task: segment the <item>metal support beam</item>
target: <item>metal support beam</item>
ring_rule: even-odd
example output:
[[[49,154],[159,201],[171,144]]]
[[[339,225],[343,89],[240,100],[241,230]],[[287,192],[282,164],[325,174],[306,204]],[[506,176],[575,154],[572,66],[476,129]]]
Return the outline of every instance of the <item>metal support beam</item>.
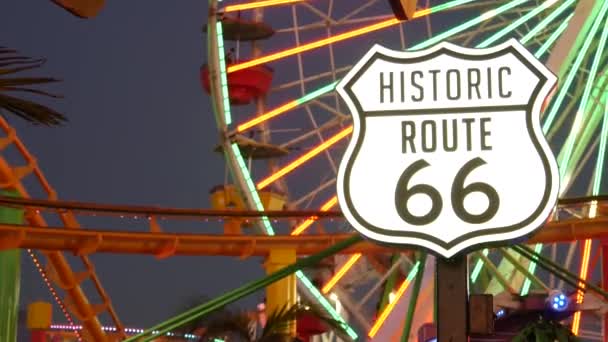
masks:
[[[294,249],[298,255],[307,255],[316,253],[334,244],[352,237],[354,234],[335,234],[292,236],[280,235],[276,236],[244,235],[240,236],[206,235],[175,233],[164,233],[78,229],[54,228],[0,224],[0,250],[16,248],[29,248],[50,251],[71,251],[78,255],[100,253],[146,254],[162,257],[177,255],[208,255],[244,257],[253,256],[267,256],[272,249],[281,248]],[[608,238],[608,217],[598,217],[591,219],[574,219],[566,221],[548,223],[525,243],[550,243],[589,239]],[[365,241],[350,247],[340,253],[344,254],[363,253],[390,253],[399,251]]]

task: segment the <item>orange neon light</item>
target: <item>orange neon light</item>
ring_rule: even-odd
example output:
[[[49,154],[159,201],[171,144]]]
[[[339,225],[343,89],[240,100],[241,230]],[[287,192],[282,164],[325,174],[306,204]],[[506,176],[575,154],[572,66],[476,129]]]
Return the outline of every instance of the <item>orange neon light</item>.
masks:
[[[400,286],[394,298],[394,300],[387,305],[370,330],[368,334],[369,337],[373,338],[376,334],[396,305],[407,289],[410,283],[410,282],[407,278]]]
[[[355,37],[369,32],[385,28],[396,24],[400,22],[398,19],[390,19],[381,22],[330,37],[292,48],[267,55],[256,59],[241,63],[228,66],[227,71],[229,73],[244,69],[261,64],[269,62],[296,54],[314,49],[340,41]]]
[[[351,125],[316,147],[281,169],[275,173],[269,176],[257,184],[257,189],[260,190],[264,188],[273,182],[287,174],[318,154],[331,146],[350,134],[353,129],[352,125]]]
[[[232,12],[236,11],[253,9],[258,8],[271,6],[292,3],[299,2],[304,0],[268,0],[262,1],[252,2],[228,6],[224,8],[224,12]]]
[[[327,294],[337,283],[347,272],[358,260],[362,255],[360,252],[351,256],[349,260],[346,261],[343,265],[330,280],[326,283],[322,289],[322,294]]]
[[[237,132],[242,132],[258,124],[274,117],[282,113],[298,106],[298,101],[291,101],[283,105],[268,112],[258,116],[253,119],[242,124],[237,127]]]
[[[583,254],[581,263],[580,276],[582,280],[587,280],[589,262],[591,251],[592,239],[586,239],[584,243]],[[579,329],[580,328],[581,312],[577,311],[574,315],[572,325],[572,331],[574,335],[578,335]],[[577,291],[576,302],[579,304],[583,302],[584,297],[584,293],[581,289]],[[585,284],[579,281],[579,287],[584,288]]]
[[[292,231],[291,235],[299,235],[311,225],[315,222],[317,218],[315,217],[311,217],[306,220],[298,226]],[[320,210],[323,211],[327,211],[333,207],[337,202],[337,196],[334,196],[322,206]]]
[[[384,21],[340,34],[292,48],[281,51],[249,61],[232,65],[227,68],[227,72],[229,73],[272,61],[317,48],[337,42],[348,39],[374,31],[386,28],[400,23],[399,19],[393,18]],[[418,11],[414,14],[413,19],[428,15],[432,13],[432,8],[422,10]]]

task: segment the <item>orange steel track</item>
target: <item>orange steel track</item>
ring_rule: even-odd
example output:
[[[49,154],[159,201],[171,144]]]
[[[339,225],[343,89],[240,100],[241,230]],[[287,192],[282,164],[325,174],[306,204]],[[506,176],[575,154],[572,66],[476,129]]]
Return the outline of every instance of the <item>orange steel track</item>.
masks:
[[[108,312],[119,332],[123,333],[124,329],[113,308],[109,297],[102,286],[94,270],[94,266],[86,256],[80,256],[85,268],[85,272],[75,272],[72,268],[63,254],[58,250],[43,251],[48,261],[50,279],[65,291],[69,303],[68,308],[82,323],[84,340],[97,341],[108,341],[107,337],[103,330],[97,315],[105,311]],[[11,166],[4,157],[0,155],[0,189],[15,191],[23,198],[30,198],[22,180],[31,175],[43,189],[49,199],[56,200],[56,194],[42,173],[35,160],[18,137],[14,129],[8,125],[4,118],[0,117],[0,132],[4,132],[5,136],[0,136],[0,151],[4,153],[9,147],[15,148],[19,156],[25,161],[26,165],[22,166]],[[90,303],[80,284],[84,279],[90,279],[103,303],[96,305]],[[65,231],[78,231],[79,226],[72,212],[64,211],[59,215],[65,227],[70,227]],[[26,210],[25,220],[33,226],[45,227],[46,223],[43,217],[34,211]]]
[[[150,232],[134,232],[99,230],[54,228],[0,224],[0,250],[14,248],[30,248],[51,251],[71,251],[78,255],[86,255],[93,253],[149,254],[161,258],[177,255],[213,255],[246,257],[251,256],[266,256],[271,249],[281,248],[295,249],[299,255],[313,254],[352,236],[352,234],[333,234],[292,236],[288,235],[268,236],[238,235],[232,236]],[[562,242],[586,239],[597,239],[608,238],[608,216],[590,219],[576,219],[548,223],[525,243],[547,243]],[[361,242],[342,252],[343,254],[387,252],[391,249],[368,242]]]

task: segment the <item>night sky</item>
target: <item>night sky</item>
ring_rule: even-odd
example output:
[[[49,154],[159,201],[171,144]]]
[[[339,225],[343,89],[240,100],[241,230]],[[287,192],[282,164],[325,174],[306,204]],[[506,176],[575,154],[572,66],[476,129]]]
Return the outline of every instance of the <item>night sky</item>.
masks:
[[[206,55],[206,45],[201,29],[206,20],[206,1],[195,0],[174,2],[152,0],[108,1],[100,16],[90,20],[77,19],[49,1],[9,0],[0,2],[2,45],[17,49],[24,55],[48,58],[48,63],[34,74],[60,78],[64,81],[44,89],[66,96],[60,100],[38,99],[69,116],[69,123],[59,128],[34,127],[14,118],[9,118],[62,199],[107,203],[209,208],[208,192],[211,187],[224,181],[224,160],[211,150],[217,141],[216,128],[208,98],[199,84],[199,68]],[[120,317],[127,326],[147,327],[181,311],[189,298],[202,296],[213,297],[263,275],[259,260],[241,261],[237,259],[210,257],[175,257],[159,261],[150,256],[98,255],[91,257]],[[21,307],[35,300],[51,300],[47,290],[29,258],[23,255]],[[118,229],[110,223],[85,219],[85,227]],[[261,295],[251,296],[238,304],[251,307],[261,299]],[[202,232],[213,224],[198,224],[195,228]],[[63,318],[56,309],[54,321],[63,322]]]

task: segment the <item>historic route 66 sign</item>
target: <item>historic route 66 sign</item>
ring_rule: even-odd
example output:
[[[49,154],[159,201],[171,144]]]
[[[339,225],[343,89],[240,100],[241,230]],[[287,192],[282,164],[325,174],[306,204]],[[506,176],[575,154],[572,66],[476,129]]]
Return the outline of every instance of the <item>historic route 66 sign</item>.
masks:
[[[337,86],[337,91],[347,104],[353,116],[354,126],[353,136],[342,160],[338,176],[338,199],[345,217],[361,234],[380,243],[423,246],[447,258],[473,245],[521,238],[531,233],[545,222],[556,202],[558,190],[558,173],[555,159],[542,133],[539,116],[543,102],[556,83],[556,77],[514,39],[499,46],[487,49],[468,49],[445,43],[423,51],[409,52],[395,51],[376,45],[353,68]]]

